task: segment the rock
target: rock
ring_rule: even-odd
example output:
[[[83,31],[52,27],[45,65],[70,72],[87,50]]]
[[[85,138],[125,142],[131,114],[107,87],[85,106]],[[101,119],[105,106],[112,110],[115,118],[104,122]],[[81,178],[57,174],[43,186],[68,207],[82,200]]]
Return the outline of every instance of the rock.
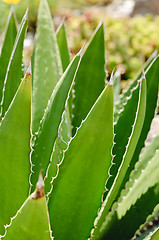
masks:
[[[135,3],[135,5],[132,15],[133,16],[137,14],[145,14],[149,13],[155,15],[159,14],[159,0],[136,0]]]

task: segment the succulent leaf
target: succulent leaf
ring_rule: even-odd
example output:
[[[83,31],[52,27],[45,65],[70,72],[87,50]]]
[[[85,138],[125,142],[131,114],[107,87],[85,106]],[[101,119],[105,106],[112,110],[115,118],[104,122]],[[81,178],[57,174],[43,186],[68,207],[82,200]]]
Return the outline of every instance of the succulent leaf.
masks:
[[[138,160],[139,159],[139,155],[141,151],[144,146],[145,141],[147,137],[147,135],[150,129],[151,124],[155,114],[155,110],[157,105],[158,92],[159,80],[157,73],[158,73],[159,65],[159,57],[156,57],[149,67],[147,69],[145,74],[147,86],[147,91],[146,110],[144,122],[139,140],[138,140],[137,144],[133,157],[126,175],[125,176],[125,182],[128,181],[130,173],[134,168],[135,164]]]
[[[31,138],[30,130],[31,108],[31,79],[30,74],[23,79],[20,85],[16,94],[9,108],[4,117],[0,126],[0,167],[1,171],[0,178],[0,194],[0,232],[2,233],[4,224],[8,224],[11,216],[12,218],[28,196],[29,186],[30,162],[29,158],[30,152],[30,136]]]
[[[115,203],[112,210],[108,215],[106,219],[106,224],[107,232],[105,236],[109,239],[115,240],[117,237],[120,239],[126,240],[131,238],[137,230],[141,224],[145,221],[148,215],[151,214],[154,208],[158,203],[158,198],[159,194],[157,189],[158,189],[157,177],[158,173],[157,159],[159,146],[159,138],[158,135],[141,156],[140,161],[136,164],[135,169],[130,176],[130,180],[126,185],[126,189],[123,190],[119,199],[116,205]],[[155,209],[154,219],[158,212]],[[149,177],[150,171],[153,176]],[[146,228],[148,221],[145,225]],[[153,219],[151,216],[151,220]]]
[[[65,104],[67,99],[69,90],[71,86],[80,58],[78,54],[72,61],[61,78],[56,86],[56,87],[52,94],[42,120],[36,137],[34,141],[33,149],[31,157],[32,164],[34,165],[33,169],[31,169],[35,172],[32,174],[31,182],[35,187],[38,177],[40,171],[43,170],[43,172],[44,176],[45,176],[47,168],[48,167],[51,156],[51,155],[55,141],[58,136],[58,130],[60,123],[62,120],[62,114],[65,108]]]
[[[17,240],[21,239],[26,240],[38,240],[40,239],[45,240],[49,240],[53,239],[51,236],[49,220],[49,216],[47,207],[47,203],[45,197],[43,187],[44,189],[43,181],[41,181],[41,177],[39,177],[39,179],[35,192],[27,198],[27,199],[22,206],[18,211],[15,217],[11,219],[11,223],[10,224],[6,229],[6,233],[3,239],[10,240]],[[39,195],[41,190],[42,195]]]
[[[102,240],[106,239],[119,240],[137,239],[154,240],[158,239],[159,232],[159,183],[158,179],[159,171],[159,134],[148,147],[144,145],[154,115],[157,102],[159,78],[158,79],[159,59],[155,52],[148,60],[144,67],[144,71],[140,73],[136,79],[125,93],[120,98],[120,74],[113,72],[107,86],[105,79],[105,68],[104,27],[102,22],[97,28],[82,57],[83,48],[71,62],[67,42],[64,20],[55,34],[54,28],[47,0],[40,0],[37,28],[36,41],[32,55],[31,65],[32,79],[30,74],[26,75],[23,80],[22,57],[24,39],[27,26],[27,11],[22,21],[18,33],[14,17],[11,10],[7,31],[0,58],[0,99],[1,103],[0,120],[0,233],[0,239],[17,240],[51,240],[55,239],[84,240],[88,239]]]
[[[35,56],[33,66],[34,64],[33,81],[33,88],[32,111],[32,131],[34,135],[38,131],[41,120],[43,116],[49,100],[54,89],[61,75],[62,70],[59,53],[57,43],[56,36],[47,0],[41,0],[39,8],[38,17],[38,23],[36,39],[35,48]]]
[[[126,105],[127,100],[131,95],[131,93],[132,89],[136,87],[138,80],[141,79],[141,78],[143,74],[143,71],[145,74],[150,67],[155,61],[157,57],[157,53],[155,50],[154,52],[147,61],[144,65],[144,71],[142,70],[138,75],[136,78],[129,87],[121,96],[119,102],[115,105],[114,114],[114,121],[117,122],[120,112],[123,110],[125,103]]]
[[[134,152],[136,147],[136,144],[140,135],[142,128],[144,120],[145,113],[146,107],[146,79],[141,79],[140,83],[139,84],[140,87],[137,96],[138,94],[138,102],[136,114],[132,128],[132,131],[128,142],[126,147],[126,151],[124,153],[122,161],[118,169],[118,171],[114,181],[111,188],[108,193],[98,216],[96,225],[93,233],[93,237],[95,237],[95,239],[100,239],[105,234],[107,227],[107,216],[111,208],[113,203],[118,195],[121,189],[121,186],[124,180],[124,177],[126,173],[132,158]],[[132,106],[130,105],[126,104],[128,105],[126,106]]]
[[[104,88],[105,84],[105,66],[104,43],[104,27],[102,22],[97,28],[83,56],[78,70],[76,76],[74,83],[72,95],[72,99],[71,103],[69,107],[72,115],[73,135],[74,135],[77,127],[79,127],[81,123],[85,118],[98,97]],[[87,96],[89,92],[89,97]]]
[[[16,37],[13,49],[11,54],[10,59],[8,64],[6,73],[4,83],[2,94],[1,105],[1,117],[3,117],[9,106],[18,88],[22,78],[23,77],[22,64],[23,45],[26,31],[27,25],[27,10],[26,12],[21,23],[20,28]]]
[[[131,92],[131,96],[129,96],[123,110],[120,114],[117,122],[114,126],[114,131],[115,135],[114,140],[114,146],[112,152],[114,156],[113,160],[113,164],[110,170],[111,177],[109,179],[107,184],[107,188],[108,190],[111,188],[115,178],[118,173],[118,170],[123,160],[123,157],[127,150],[128,149],[124,146],[127,146],[132,133],[132,127],[135,121],[138,104],[139,99],[140,83],[138,82],[137,86],[132,89]],[[115,198],[116,201],[119,196],[120,192],[119,190],[118,193]],[[120,186],[120,190],[122,189],[122,186]],[[108,193],[107,191],[105,195]],[[125,183],[121,184],[124,185],[124,184]],[[126,129],[127,131],[124,130]]]
[[[109,175],[108,171],[110,166],[112,157],[111,152],[113,141],[113,87],[108,85],[98,99],[85,120],[77,132],[76,136],[72,140],[65,154],[63,161],[59,167],[59,172],[57,177],[53,183],[53,190],[51,194],[50,193],[49,208],[51,225],[54,238],[63,239],[68,235],[70,240],[75,239],[78,235],[78,239],[85,239],[89,237],[91,229],[101,203],[102,195],[105,190],[105,183]]]
[[[17,33],[17,29],[16,25],[13,11],[11,11],[9,17],[7,25],[7,29],[5,35],[5,37],[1,53],[0,60],[0,66],[4,65],[2,66],[4,67],[0,67],[0,102],[2,99],[2,92],[4,83],[7,70],[7,69],[11,55],[13,47],[14,47],[14,43],[16,38]]]
[[[45,189],[48,196],[51,191],[52,191],[52,183],[54,178],[56,177],[58,169],[58,164],[60,164],[63,158],[64,152],[67,148],[70,140],[71,138],[70,132],[68,129],[68,120],[69,116],[67,116],[67,114],[66,109],[62,117],[63,118],[62,121],[59,126],[58,133],[58,137],[55,141],[54,147],[53,150],[50,161],[50,165],[48,167],[45,182]],[[72,130],[71,128],[70,130]]]
[[[158,163],[159,151],[157,151],[155,155],[149,163],[146,168],[141,175],[135,182],[131,190],[130,188],[130,193],[122,198],[121,202],[118,202],[118,205],[114,206],[114,209],[109,213],[105,223],[106,223],[105,230],[106,230],[105,237],[106,238],[114,240],[118,237],[120,239],[126,240],[132,238],[134,234],[142,223],[146,220],[147,216],[151,213],[158,202],[159,195],[158,175],[159,170]],[[153,172],[150,179],[149,171]],[[126,201],[126,206],[123,205]],[[128,202],[130,199],[130,205]],[[127,211],[125,214],[125,209]],[[124,235],[122,234],[124,230]],[[128,206],[130,207],[128,210]]]
[[[57,31],[56,38],[57,36],[57,41],[60,54],[62,64],[63,72],[65,71],[70,62],[70,56],[67,43],[66,32],[64,21],[63,21]]]

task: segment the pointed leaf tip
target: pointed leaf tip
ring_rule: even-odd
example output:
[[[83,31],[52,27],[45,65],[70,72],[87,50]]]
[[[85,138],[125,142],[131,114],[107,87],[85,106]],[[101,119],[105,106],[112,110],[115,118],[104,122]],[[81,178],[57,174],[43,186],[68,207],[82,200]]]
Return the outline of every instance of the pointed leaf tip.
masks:
[[[42,172],[40,172],[38,182],[37,182],[35,191],[32,193],[30,197],[35,200],[36,200],[43,197],[44,195],[45,197],[44,185],[44,181],[42,176]]]
[[[115,73],[114,75],[115,71],[115,68],[114,68],[111,74],[110,79],[108,83],[109,86],[112,86],[114,83],[114,77]]]
[[[86,42],[85,42],[82,47],[77,54],[78,56],[82,57],[83,55],[86,44]]]

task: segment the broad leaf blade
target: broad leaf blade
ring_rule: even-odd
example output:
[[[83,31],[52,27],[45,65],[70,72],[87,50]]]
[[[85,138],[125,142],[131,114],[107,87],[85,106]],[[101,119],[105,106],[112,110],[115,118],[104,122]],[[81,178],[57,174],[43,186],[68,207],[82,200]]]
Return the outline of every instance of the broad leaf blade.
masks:
[[[51,239],[49,229],[47,210],[45,197],[42,198],[37,200],[34,200],[29,197],[28,199],[20,210],[20,211],[16,217],[13,221],[12,225],[7,229],[7,233],[5,237],[2,239],[7,240],[17,240],[21,239],[26,240],[38,240],[40,239],[45,240],[49,240]]]
[[[20,83],[23,76],[22,66],[23,46],[25,36],[27,25],[27,12],[26,12],[21,23],[20,28],[18,32],[12,52],[10,58],[5,77],[4,86],[3,88],[1,112],[2,116],[3,117],[9,106],[18,88]]]
[[[149,63],[146,68],[147,68],[145,75],[147,84],[147,91],[146,110],[144,122],[139,140],[138,141],[137,146],[135,150],[134,155],[131,162],[127,172],[124,178],[123,184],[122,184],[121,188],[123,188],[125,184],[128,180],[129,176],[135,165],[135,164],[138,160],[138,159],[140,152],[144,145],[145,140],[147,136],[154,115],[157,102],[158,90],[158,84],[159,80],[157,74],[159,67],[159,59],[158,57],[152,61],[151,64]],[[122,112],[120,113],[118,117],[119,121],[118,120],[115,126],[115,133],[118,133],[115,137],[115,142],[117,143],[114,147],[113,152],[116,156],[114,160],[115,164],[111,170],[111,174],[114,176],[116,175],[118,167],[120,166],[121,161],[118,160],[122,158],[123,153],[122,148],[125,152],[124,148],[125,144],[124,139],[128,138],[128,130],[127,123],[129,124],[130,120],[132,117],[133,111],[135,104],[133,104],[132,107],[132,111],[127,114],[126,119],[126,123],[123,124],[123,127],[119,125],[120,119],[119,119],[122,114]],[[130,88],[125,95],[125,99],[127,98],[129,102],[131,97],[130,93],[134,90],[133,86],[136,86],[136,80],[130,87]],[[113,181],[114,177],[112,177],[108,182],[108,187],[109,189]],[[125,126],[127,130],[125,133]],[[117,158],[118,161],[116,161]]]
[[[33,146],[34,150],[32,153],[31,160],[34,165],[33,169],[34,173],[32,176],[32,182],[34,186],[37,181],[37,179],[40,171],[43,170],[44,177],[45,175],[47,167],[48,167],[55,140],[58,136],[58,130],[60,123],[62,119],[62,114],[65,108],[66,98],[67,100],[69,90],[71,86],[80,58],[81,57],[77,55],[72,61],[59,81],[53,93],[52,94],[46,110],[40,126],[39,131],[37,135],[35,140],[35,144]]]
[[[48,0],[41,0],[40,7],[39,5],[38,22],[36,40],[35,49],[34,64],[33,87],[33,98],[32,103],[33,101],[32,112],[32,130],[33,134],[38,131],[40,122],[43,116],[49,100],[54,89],[60,77],[61,73],[61,66],[56,37],[53,24],[52,19],[47,1]]]
[[[67,148],[70,140],[71,139],[71,135],[68,133],[72,131],[68,131],[68,120],[69,116],[67,116],[67,112],[65,112],[63,117],[63,121],[61,122],[60,127],[58,131],[58,137],[55,142],[53,151],[52,153],[49,167],[47,171],[47,177],[45,180],[45,187],[46,193],[50,192],[52,187],[52,183],[53,177],[54,179],[56,175],[58,170],[58,164],[60,164],[63,158],[64,152]],[[70,130],[72,130],[71,128]]]
[[[144,223],[143,227],[141,229],[148,224],[148,222],[152,220],[156,216],[158,212],[156,208],[154,212],[149,221],[144,222],[149,214],[151,214],[154,208],[158,202],[158,194],[157,185],[158,185],[157,181],[158,167],[156,166],[157,162],[157,157],[153,160],[155,156],[157,148],[159,150],[159,136],[157,136],[147,148],[145,152],[141,156],[140,161],[136,165],[134,171],[131,173],[129,182],[127,183],[125,188],[122,192],[120,197],[118,200],[118,205],[114,206],[113,210],[112,210],[107,218],[107,229],[106,238],[114,240],[117,238],[126,240],[132,237],[136,231],[140,226],[140,225]],[[144,239],[144,235],[149,235],[145,233],[141,239]],[[150,168],[154,168],[155,170],[150,171]],[[156,176],[156,180],[154,180],[154,176]]]
[[[110,171],[111,176],[108,181],[107,186],[108,190],[111,188],[115,178],[118,173],[118,170],[122,162],[124,154],[125,154],[126,150],[126,146],[127,146],[132,133],[132,127],[134,124],[136,116],[136,114],[138,106],[140,86],[140,83],[138,82],[137,86],[132,89],[131,96],[127,101],[122,112],[120,114],[117,122],[114,126],[114,131],[115,135],[114,140],[114,144],[112,152],[114,156],[113,163],[114,163],[111,168]],[[120,192],[119,190],[118,194],[114,200],[116,200],[119,196]],[[120,190],[122,187],[121,185]],[[125,183],[121,184],[124,185],[124,184]]]
[[[71,240],[78,238],[79,240],[88,238],[90,234],[91,229],[93,226],[94,219],[101,204],[102,195],[105,189],[105,183],[109,175],[108,170],[111,164],[112,157],[111,154],[111,150],[113,143],[113,86],[107,86],[98,99],[87,117],[77,132],[76,136],[72,140],[67,151],[66,152],[62,163],[60,166],[58,175],[53,184],[53,191],[51,194],[49,202],[49,208],[51,223],[53,234],[57,239],[63,239],[67,236]]]
[[[149,67],[146,72],[145,74],[147,85],[147,91],[146,110],[144,122],[139,140],[138,141],[137,146],[135,151],[130,165],[124,181],[128,181],[130,173],[134,168],[136,162],[138,161],[139,155],[141,151],[144,146],[144,143],[146,139],[148,133],[150,129],[151,123],[154,117],[155,111],[157,105],[158,91],[159,80],[158,76],[159,64],[159,57],[157,57]]]
[[[134,236],[134,234],[140,226],[142,224],[146,221],[146,219],[152,212],[158,203],[159,195],[159,186],[158,182],[159,168],[158,161],[159,155],[159,151],[157,151],[153,158],[149,162],[143,172],[138,179],[136,179],[131,189],[129,189],[128,194],[121,197],[116,206],[115,210],[110,213],[106,219],[105,234],[103,238],[115,240],[117,238],[125,240],[130,239]],[[126,214],[125,212],[126,209]]]
[[[141,71],[137,77],[133,82],[129,88],[123,93],[119,102],[115,105],[114,114],[114,119],[116,123],[118,118],[120,112],[121,112],[123,108],[125,103],[127,102],[127,98],[131,95],[131,90],[137,86],[137,81],[142,77],[143,73],[143,71]],[[154,52],[147,61],[144,66],[144,72],[147,72],[151,65],[153,65],[153,63],[155,63],[157,56],[157,51],[154,51]]]
[[[118,213],[119,218],[120,218],[125,215],[125,213],[129,210],[132,205],[134,205],[138,198],[139,199],[147,190],[147,189],[154,185],[156,182],[157,184],[157,175],[159,170],[156,169],[158,169],[156,165],[157,165],[157,158],[159,155],[156,151],[156,153],[155,155],[151,160],[151,162],[149,159],[149,162],[144,170],[142,174],[140,174],[139,178],[134,179],[133,177],[132,180],[134,184],[131,187],[131,188],[128,188],[128,185],[126,191],[128,191],[125,197],[122,196],[122,201],[119,206],[117,211]],[[147,177],[150,176],[151,176],[151,178]],[[127,190],[129,189],[129,191]]]
[[[4,238],[4,239],[9,240],[13,240],[11,239],[17,240],[21,239],[26,240],[38,240],[40,239],[45,240],[49,240],[53,239],[51,237],[49,219],[47,205],[46,200],[44,194],[44,187],[40,180],[37,185],[39,185],[33,194],[28,197],[28,198],[22,206],[18,211],[16,215],[12,220],[10,225],[6,230],[6,234]]]
[[[103,24],[100,24],[96,30],[93,37],[82,58],[75,80],[75,84],[73,88],[72,98],[70,106],[69,105],[72,116],[73,134],[75,134],[76,128],[80,126],[81,123],[85,118],[93,105],[104,88],[105,84],[105,60],[104,37],[104,29]],[[88,96],[89,93],[89,98]]]
[[[101,209],[98,217],[98,221],[95,229],[94,230],[94,235],[95,239],[100,239],[104,235],[107,228],[107,218],[106,218],[111,208],[113,203],[116,199],[120,192],[124,179],[124,177],[126,173],[132,158],[134,152],[136,147],[137,142],[139,138],[142,128],[144,120],[146,105],[146,81],[144,78],[140,83],[139,100],[136,115],[132,129],[132,132],[129,138],[128,144],[127,144],[125,153],[124,154],[121,164],[119,168],[111,189],[110,189]]]
[[[57,36],[57,41],[59,49],[61,60],[62,64],[63,72],[65,71],[70,62],[70,56],[67,43],[66,33],[65,26],[64,22],[62,22],[62,23],[58,30],[57,31],[56,38]]]
[[[1,124],[0,129],[0,167],[1,171],[0,178],[0,217],[0,230],[2,233],[3,225],[9,223],[11,217],[13,217],[27,197],[29,189],[30,159],[29,161],[30,147],[30,135],[31,101],[31,79],[28,75],[22,82]]]
[[[6,35],[5,33],[5,38],[2,49],[0,59],[0,102],[2,99],[2,91],[6,74],[8,65],[9,64],[9,60],[11,55],[15,40],[16,39],[17,31],[16,25],[13,12],[11,11],[8,21]]]

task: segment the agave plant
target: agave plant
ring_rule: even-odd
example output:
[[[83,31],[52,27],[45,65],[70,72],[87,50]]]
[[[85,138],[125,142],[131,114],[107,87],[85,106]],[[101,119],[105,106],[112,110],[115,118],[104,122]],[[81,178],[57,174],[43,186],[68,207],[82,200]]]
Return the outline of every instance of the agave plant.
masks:
[[[154,116],[157,102],[159,61],[159,57],[153,54],[146,64],[143,70],[121,97],[119,97],[119,77],[118,73],[112,74],[111,79],[107,84],[105,80],[104,27],[102,22],[97,28],[86,48],[70,61],[70,57],[67,44],[65,26],[63,22],[55,34],[55,32],[47,0],[41,0],[39,8],[37,29],[34,50],[32,55],[30,72],[25,73],[22,64],[23,46],[27,25],[27,13],[25,14],[18,31],[16,25],[13,12],[10,14],[0,59],[0,88],[1,110],[0,138],[0,239],[12,240],[21,239],[26,240],[39,239],[43,240],[56,239],[82,240],[89,239],[116,239],[127,240],[133,237],[158,215],[159,181],[158,182],[159,167],[158,160],[159,136],[140,154],[143,148]],[[156,229],[150,229],[145,239],[157,239],[159,234]]]

